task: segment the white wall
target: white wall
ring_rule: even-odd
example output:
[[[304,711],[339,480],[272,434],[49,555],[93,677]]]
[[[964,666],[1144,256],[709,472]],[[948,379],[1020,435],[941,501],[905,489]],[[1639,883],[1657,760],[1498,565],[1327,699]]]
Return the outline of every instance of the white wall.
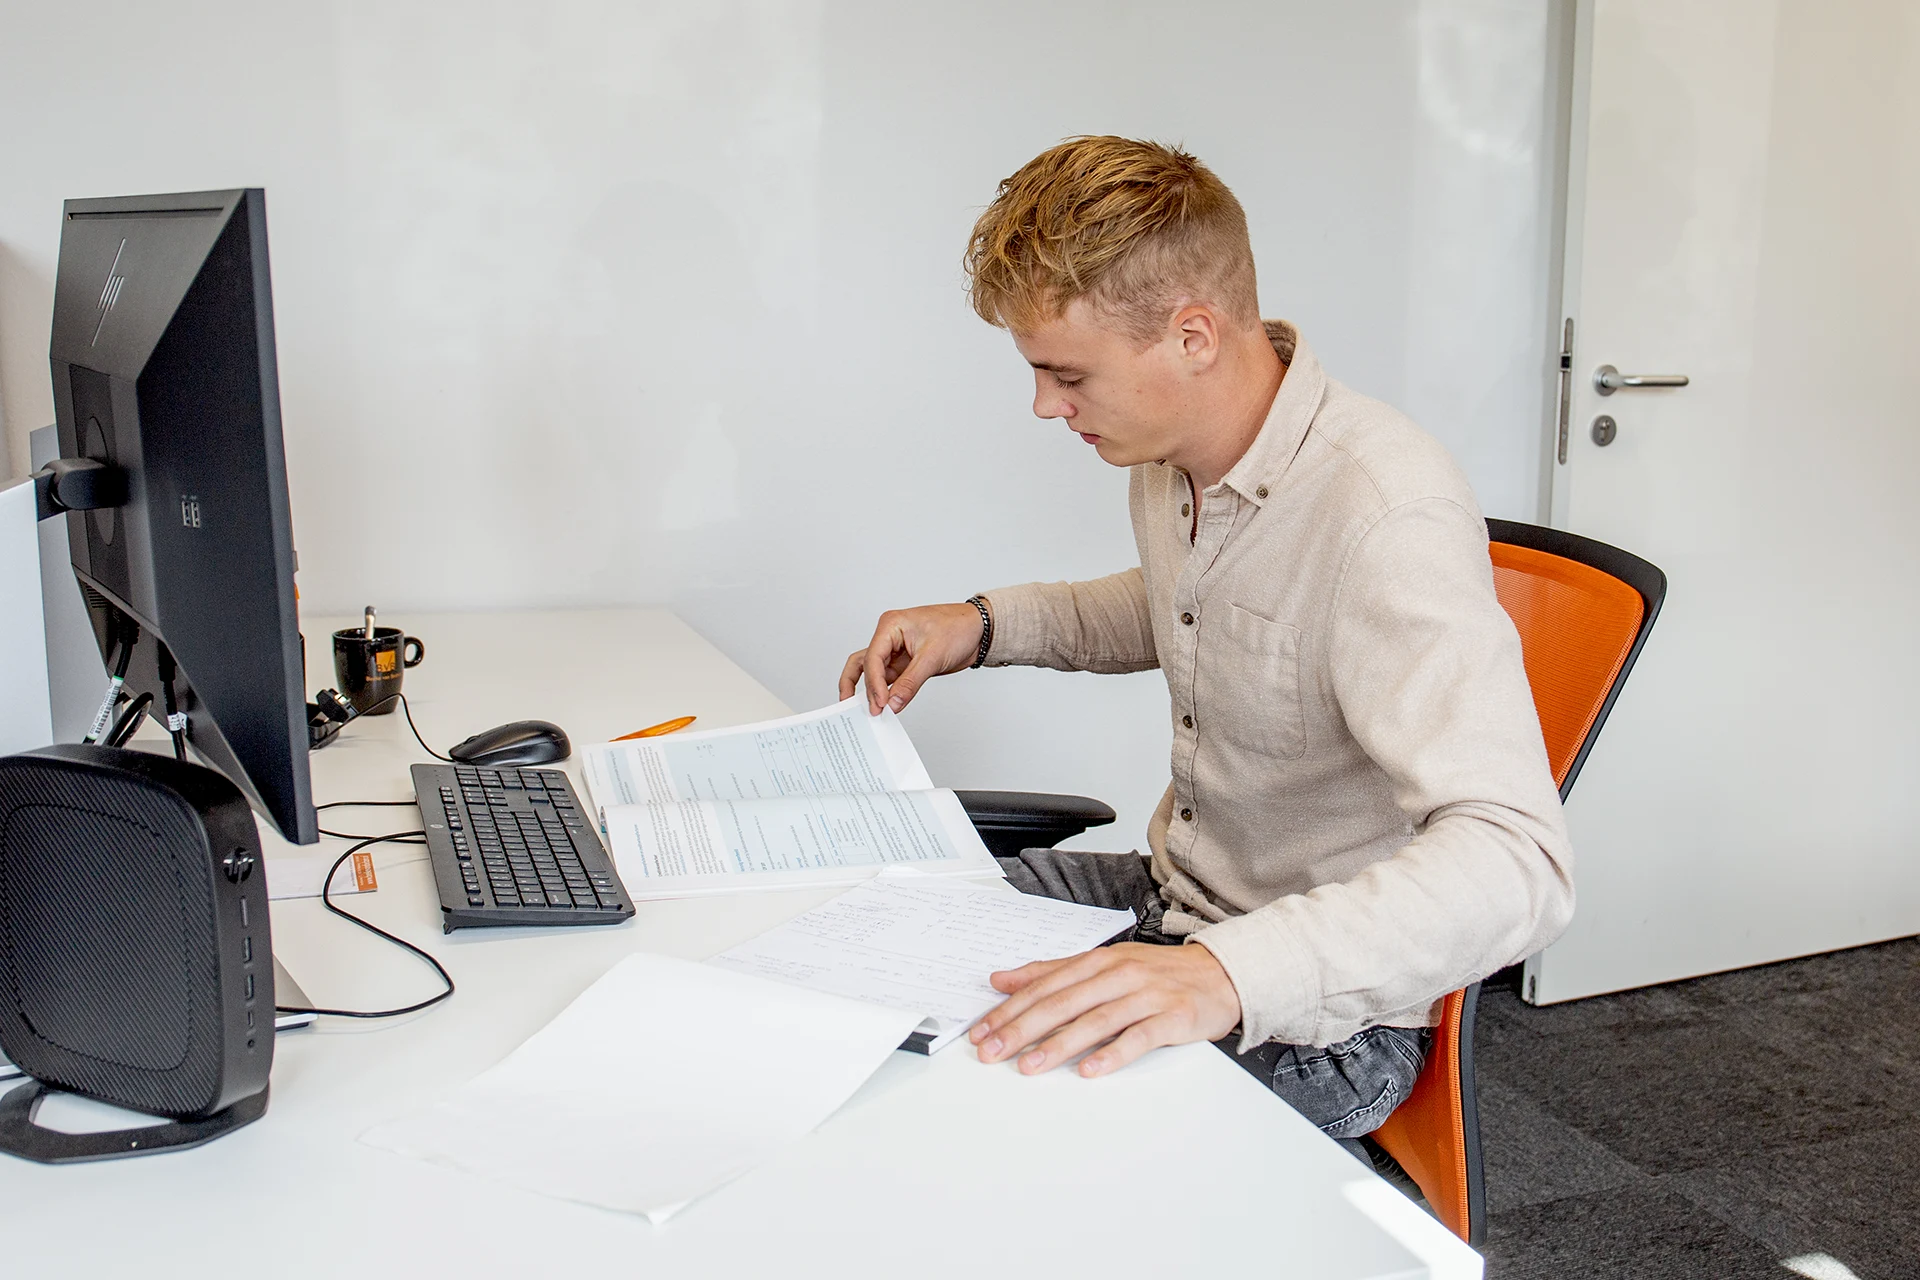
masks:
[[[1062,429],[1029,416],[1030,376],[1006,339],[964,305],[959,260],[967,229],[1001,177],[1063,135],[1108,131],[1184,142],[1232,184],[1249,210],[1267,314],[1296,319],[1335,377],[1406,408],[1455,449],[1493,515],[1538,515],[1547,362],[1549,221],[1559,9],[1528,0],[1187,3],[603,3],[46,3],[0,2],[0,386],[10,464],[24,470],[27,430],[51,419],[46,342],[61,198],[248,184],[268,188],[282,390],[305,603],[314,611],[492,605],[665,602],[794,706],[818,704],[880,610],[1018,580],[1103,574],[1131,562],[1123,478]],[[939,782],[1086,791],[1120,807],[1123,826],[1089,844],[1136,844],[1165,777],[1166,712],[1158,676],[1102,678],[1022,671],[967,675],[936,684],[908,720]]]

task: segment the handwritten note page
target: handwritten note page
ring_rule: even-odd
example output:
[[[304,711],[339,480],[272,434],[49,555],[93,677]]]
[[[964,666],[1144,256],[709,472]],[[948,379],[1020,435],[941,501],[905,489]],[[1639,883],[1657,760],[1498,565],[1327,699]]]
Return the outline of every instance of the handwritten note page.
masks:
[[[360,1140],[374,1146],[559,1198],[663,1220],[687,1203],[744,1173],[784,1144],[812,1130],[850,1097],[912,1029],[918,1015],[780,985],[684,960],[638,953],[620,962],[544,1028],[495,1067],[457,1088],[441,1104],[372,1129]]]
[[[887,875],[871,880],[790,921],[710,959],[712,965],[924,1015],[920,1030],[930,1037],[929,1052],[944,1046],[1004,998],[988,983],[988,974],[1036,960],[1076,955],[1117,935],[1134,924],[1132,912],[1094,908],[957,882],[907,875]]]

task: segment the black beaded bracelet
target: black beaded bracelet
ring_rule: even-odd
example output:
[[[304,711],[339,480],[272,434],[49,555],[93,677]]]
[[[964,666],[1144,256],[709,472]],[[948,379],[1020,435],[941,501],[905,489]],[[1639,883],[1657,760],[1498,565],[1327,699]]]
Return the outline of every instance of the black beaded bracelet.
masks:
[[[985,662],[991,645],[993,633],[993,621],[992,616],[983,596],[976,595],[969,598],[966,603],[973,605],[980,614],[983,628],[977,655],[969,669],[980,668]]]

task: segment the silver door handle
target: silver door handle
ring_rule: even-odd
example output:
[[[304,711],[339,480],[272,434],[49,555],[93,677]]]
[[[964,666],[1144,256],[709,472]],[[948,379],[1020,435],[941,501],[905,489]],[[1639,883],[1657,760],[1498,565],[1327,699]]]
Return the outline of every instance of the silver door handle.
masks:
[[[1681,374],[1622,374],[1610,363],[1596,369],[1593,380],[1597,393],[1603,396],[1610,395],[1622,388],[1684,387],[1690,384],[1689,376]]]

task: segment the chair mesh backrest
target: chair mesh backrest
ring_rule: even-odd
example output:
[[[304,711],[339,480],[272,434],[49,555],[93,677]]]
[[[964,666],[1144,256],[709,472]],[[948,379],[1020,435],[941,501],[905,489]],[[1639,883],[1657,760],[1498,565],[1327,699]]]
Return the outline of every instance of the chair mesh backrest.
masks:
[[[1640,634],[1646,604],[1638,589],[1609,573],[1568,558],[1496,540],[1489,546],[1496,595],[1516,626],[1553,777],[1562,791]],[[1373,1135],[1418,1183],[1437,1217],[1460,1237],[1474,1244],[1483,1224],[1467,1152],[1472,1119],[1467,1113],[1463,1057],[1471,1053],[1471,989],[1447,995],[1425,1067],[1411,1094]]]
[[[1495,542],[1490,547],[1496,593],[1520,634],[1525,665],[1556,786],[1564,784],[1638,635],[1646,604],[1636,588],[1601,570],[1558,556],[1517,545]]]

